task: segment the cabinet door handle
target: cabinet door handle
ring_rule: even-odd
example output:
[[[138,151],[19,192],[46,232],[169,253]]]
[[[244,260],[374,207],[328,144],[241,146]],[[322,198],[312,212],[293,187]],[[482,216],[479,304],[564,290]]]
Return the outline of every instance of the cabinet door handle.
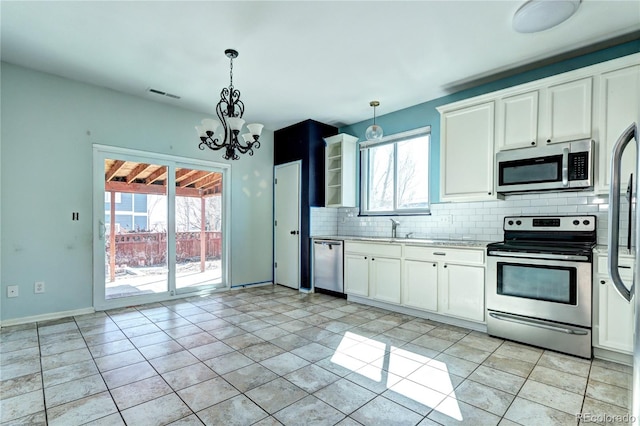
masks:
[[[363,258],[366,260],[369,258],[366,256]]]
[[[431,266],[435,267],[438,265],[435,263]]]
[[[445,263],[444,268],[447,268],[447,265]]]
[[[444,252],[434,252],[433,255],[440,256],[446,256],[446,253]]]
[[[603,285],[607,283],[606,282],[605,280],[601,280],[600,283],[601,284]]]
[[[532,144],[530,145],[535,146],[536,144],[536,142],[534,141],[530,143]]]

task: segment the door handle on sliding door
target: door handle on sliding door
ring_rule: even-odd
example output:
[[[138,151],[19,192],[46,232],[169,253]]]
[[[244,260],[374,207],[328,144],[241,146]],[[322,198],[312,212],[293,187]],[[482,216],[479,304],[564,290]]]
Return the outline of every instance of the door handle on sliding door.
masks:
[[[98,224],[99,239],[102,240],[104,239],[106,231],[105,223],[101,220],[100,221],[99,219]]]

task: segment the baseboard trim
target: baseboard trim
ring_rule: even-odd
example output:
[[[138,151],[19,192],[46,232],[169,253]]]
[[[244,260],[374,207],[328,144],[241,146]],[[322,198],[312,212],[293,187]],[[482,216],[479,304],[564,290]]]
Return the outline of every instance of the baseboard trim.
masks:
[[[593,358],[596,358],[617,363],[622,364],[629,366],[633,366],[633,358],[631,354],[622,353],[614,350],[610,350],[593,346]]]
[[[67,317],[83,315],[95,313],[95,309],[92,307],[90,308],[86,308],[74,310],[57,312],[39,315],[4,320],[0,323],[0,327],[5,327],[36,322],[54,320]]]
[[[460,327],[466,328],[485,333],[488,331],[485,323],[479,323],[429,312],[398,305],[391,304],[357,296],[348,295],[347,300],[353,302],[385,309],[396,312],[410,315],[443,323]]]
[[[230,287],[231,290],[236,290],[245,288],[250,287],[273,285],[273,281],[265,281],[261,282],[249,283],[244,284],[240,284],[233,286]]]

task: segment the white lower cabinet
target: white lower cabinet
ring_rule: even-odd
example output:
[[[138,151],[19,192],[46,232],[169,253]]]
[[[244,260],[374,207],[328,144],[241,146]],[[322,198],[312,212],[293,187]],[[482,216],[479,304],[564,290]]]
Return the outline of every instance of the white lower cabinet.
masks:
[[[412,260],[404,260],[403,265],[402,304],[410,307],[434,311],[438,310],[438,266],[437,262],[431,262]]]
[[[363,297],[477,322],[484,322],[485,302],[485,249],[464,249],[409,245],[353,242],[345,241],[345,292],[350,295]]]
[[[444,314],[481,322],[484,320],[485,311],[484,306],[485,288],[484,283],[485,267],[450,264],[444,263],[440,269],[439,278],[439,311]]]
[[[355,242],[345,241],[345,261],[344,265],[345,287],[345,292],[349,295],[368,297],[385,302],[400,303],[401,251],[401,245]]]
[[[400,259],[376,257],[372,257],[369,265],[370,269],[369,283],[371,291],[371,297],[377,300],[393,303],[400,303],[401,297],[400,279],[401,275],[401,263]]]
[[[345,254],[344,263],[344,278],[345,292],[348,294],[367,297],[369,296],[369,261],[367,256],[356,254]]]
[[[634,304],[626,301],[623,297],[619,295],[607,273],[607,256],[598,256],[597,271],[594,281],[594,294],[597,298],[598,315],[594,318],[596,322],[597,333],[593,333],[595,338],[597,334],[597,341],[594,341],[594,346],[625,353],[632,354],[633,342],[633,321],[634,315],[633,308]],[[631,259],[620,258],[620,274],[624,281],[630,285],[632,281],[632,263]]]

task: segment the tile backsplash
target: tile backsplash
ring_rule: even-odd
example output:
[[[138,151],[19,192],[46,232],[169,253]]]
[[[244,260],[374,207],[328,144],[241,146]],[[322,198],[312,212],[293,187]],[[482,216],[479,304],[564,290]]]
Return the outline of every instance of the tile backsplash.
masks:
[[[335,208],[325,208],[311,207],[310,222],[310,236],[334,236],[338,235],[338,223],[339,209]]]
[[[431,215],[411,216],[390,216],[400,222],[396,232],[399,237],[403,237],[408,233],[412,233],[413,238],[467,239],[485,241],[499,241],[503,239],[503,220],[505,216],[530,215],[595,215],[597,219],[598,244],[607,244],[608,212],[608,195],[600,196],[578,192],[558,192],[552,193],[511,195],[502,200],[478,202],[446,203],[432,204]],[[386,237],[391,237],[391,225],[389,216],[358,216],[358,208],[311,208],[311,236],[332,235]],[[629,204],[622,196],[620,231],[620,244],[625,246],[628,226],[627,216]]]

